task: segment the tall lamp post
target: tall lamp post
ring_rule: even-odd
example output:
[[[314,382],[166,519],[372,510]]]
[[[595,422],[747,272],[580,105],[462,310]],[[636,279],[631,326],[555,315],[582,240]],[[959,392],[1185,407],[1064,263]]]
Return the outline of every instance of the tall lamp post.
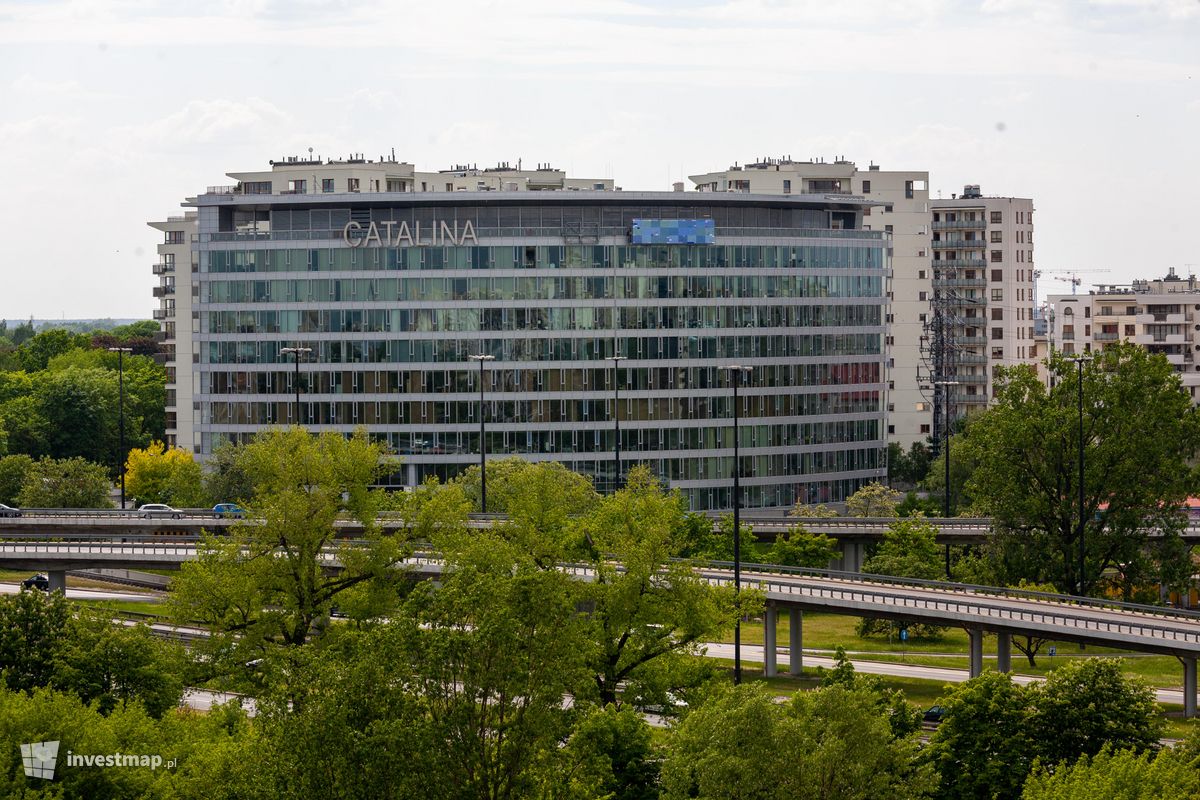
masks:
[[[294,362],[294,381],[293,381],[295,396],[295,418],[294,425],[300,426],[300,413],[301,403],[300,398],[299,365],[302,357],[306,356],[312,352],[312,347],[282,347],[280,352],[285,355],[292,355]]]
[[[745,375],[753,369],[749,366],[731,365],[725,368],[730,371],[733,384],[733,431],[734,453],[733,476],[734,571],[735,595],[740,596],[740,479],[739,416],[739,389]],[[735,623],[735,649],[734,682],[739,685],[741,681],[741,647],[740,626],[741,616],[740,611]]]
[[[614,355],[606,358],[613,362],[614,377],[614,400],[613,413],[614,435],[614,474],[615,478],[614,491],[620,490],[622,481],[619,415],[620,362],[627,359],[623,355]]]
[[[944,519],[950,519],[951,491],[950,464],[950,415],[949,387],[960,385],[960,382],[951,380],[941,380],[933,382],[935,386],[941,386],[942,409],[944,469],[944,501],[943,505]],[[950,545],[948,540],[945,545],[945,572],[947,580],[951,578],[950,551]]]
[[[484,385],[485,363],[494,359],[494,355],[482,354],[468,355],[468,359],[479,362],[479,411],[480,433],[480,468],[481,490],[481,513],[487,513],[486,490],[486,437],[484,408]]]
[[[119,449],[120,497],[122,510],[126,509],[126,467],[125,432],[123,373],[123,357],[125,353],[132,353],[132,348],[126,347],[108,347],[108,351],[118,353],[119,397]]]
[[[1079,547],[1078,558],[1078,580],[1077,587],[1079,596],[1084,596],[1085,556],[1085,499],[1084,476],[1085,472],[1084,455],[1083,381],[1083,364],[1087,359],[1081,356],[1076,356],[1065,359],[1077,365],[1078,443],[1078,511],[1079,515],[1078,532]]]

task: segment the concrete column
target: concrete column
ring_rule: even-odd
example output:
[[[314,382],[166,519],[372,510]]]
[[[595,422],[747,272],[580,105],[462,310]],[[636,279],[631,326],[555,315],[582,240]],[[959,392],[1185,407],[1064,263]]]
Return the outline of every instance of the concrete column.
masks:
[[[802,674],[802,626],[803,618],[801,609],[793,608],[789,611],[790,619],[789,641],[790,649],[789,674],[798,677]]]
[[[1011,657],[1012,641],[1011,634],[1004,632],[997,633],[997,671],[1004,673],[1011,671]]]
[[[54,571],[47,571],[47,576],[49,580],[49,587],[50,591],[62,590],[65,595],[66,587],[66,570],[56,570]]]
[[[763,638],[764,644],[764,676],[769,677],[777,676],[777,610],[774,605],[768,604],[765,609]]]
[[[1195,657],[1180,657],[1184,670],[1184,681],[1183,690],[1185,718],[1192,718],[1196,716],[1197,706],[1197,661]]]
[[[982,656],[983,630],[975,628],[968,628],[967,631],[969,638],[969,677],[973,678],[979,676],[982,672]]]

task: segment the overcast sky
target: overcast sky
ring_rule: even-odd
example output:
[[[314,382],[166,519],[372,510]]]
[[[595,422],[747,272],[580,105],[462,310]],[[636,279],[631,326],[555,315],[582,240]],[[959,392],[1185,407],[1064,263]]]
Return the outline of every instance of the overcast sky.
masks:
[[[157,233],[143,223],[179,213],[182,197],[227,181],[225,172],[266,168],[268,159],[313,153],[325,157],[394,152],[424,170],[460,163],[547,162],[582,177],[612,177],[625,189],[667,190],[673,180],[765,156],[845,158],[890,169],[928,169],[933,197],[977,182],[985,193],[1034,198],[1036,262],[1042,269],[1110,269],[1084,276],[1088,282],[1116,282],[1200,269],[1200,242],[1192,206],[1200,177],[1200,0],[1026,0],[855,2],[760,0],[607,2],[588,0],[371,2],[367,0],[44,1],[0,2],[0,148],[4,179],[1,207],[0,317],[150,317]],[[1043,279],[1043,291],[1068,287]]]

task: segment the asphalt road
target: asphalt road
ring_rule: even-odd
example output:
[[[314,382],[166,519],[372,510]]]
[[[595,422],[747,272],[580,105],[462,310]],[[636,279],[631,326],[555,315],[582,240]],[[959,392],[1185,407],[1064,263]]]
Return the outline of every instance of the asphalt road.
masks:
[[[126,592],[95,589],[85,589],[67,588],[66,593],[67,599],[86,600],[108,600],[130,602],[160,602],[165,598],[165,594],[154,592]],[[0,593],[7,594],[14,594],[21,590],[19,584],[5,583],[0,583]]]
[[[850,659],[856,670],[863,673],[886,676],[915,678],[953,683],[960,683],[969,680],[969,670],[888,662]],[[732,660],[734,656],[734,645],[726,643],[706,643],[707,656]],[[1183,705],[1183,693],[1181,689],[1155,689],[1156,700],[1161,703]],[[763,647],[759,645],[743,645],[742,646],[742,662],[763,664]],[[820,667],[831,668],[835,660],[824,656],[809,655],[807,651],[803,658],[805,667]],[[1042,677],[1014,674],[1013,679],[1017,684],[1026,685],[1044,680]],[[785,650],[780,650],[777,661],[781,675],[786,675],[789,661]]]

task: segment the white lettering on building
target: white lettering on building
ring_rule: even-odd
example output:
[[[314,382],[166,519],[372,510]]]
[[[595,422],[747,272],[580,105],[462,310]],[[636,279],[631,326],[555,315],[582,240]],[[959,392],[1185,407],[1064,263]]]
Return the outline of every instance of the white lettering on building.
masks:
[[[353,221],[347,223],[343,229],[343,240],[349,247],[386,247],[415,246],[478,245],[478,239],[472,222],[468,220],[460,224],[456,219],[452,224],[444,221],[430,223],[428,228],[423,230],[421,222],[415,222],[411,230],[407,222],[370,222],[365,228],[361,223]]]

